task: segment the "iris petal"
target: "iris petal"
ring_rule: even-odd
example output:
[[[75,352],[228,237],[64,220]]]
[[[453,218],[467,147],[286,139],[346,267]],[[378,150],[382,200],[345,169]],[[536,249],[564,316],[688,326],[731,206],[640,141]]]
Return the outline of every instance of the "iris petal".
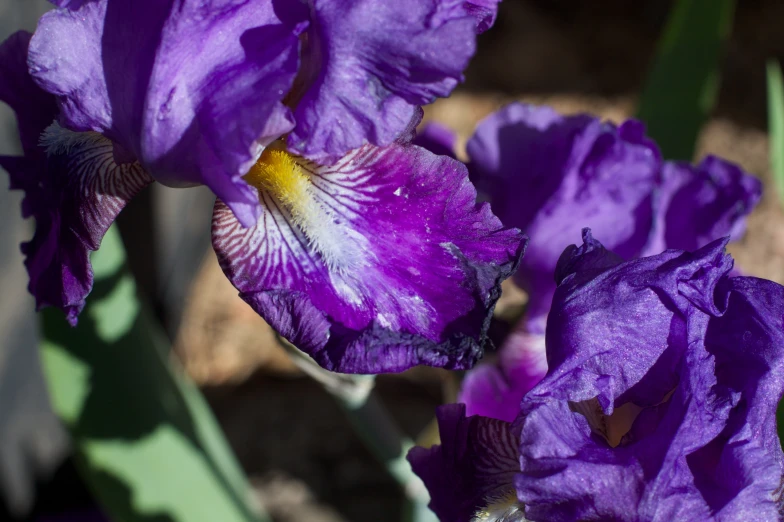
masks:
[[[620,263],[609,263],[600,244],[586,235],[584,246],[568,250],[560,263],[559,282],[547,327],[548,375],[525,396],[516,426],[520,428],[521,473],[514,480],[529,517],[536,520],[778,520],[781,506],[780,489],[784,459],[776,431],[775,411],[784,388],[782,338],[784,310],[784,288],[772,282],[748,277],[728,277],[733,261],[724,253],[727,237],[693,252],[670,250],[656,256]]]
[[[245,224],[252,224],[259,215],[258,200],[241,178],[257,158],[263,147],[294,127],[290,112],[281,102],[291,86],[298,66],[298,34],[303,27],[282,23],[270,2],[139,0],[132,2],[91,1],[70,3],[68,9],[58,9],[43,15],[31,43],[29,64],[33,77],[44,90],[58,97],[61,124],[74,131],[98,131],[123,147],[129,156],[137,159],[158,181],[171,186],[207,185],[232,208]]]
[[[477,33],[482,33],[491,27],[494,23],[496,18],[498,6],[501,0],[469,0],[464,2],[466,9],[476,20],[476,27]]]
[[[626,259],[639,256],[651,232],[654,218],[652,198],[660,177],[661,160],[655,144],[644,136],[644,128],[640,122],[630,120],[619,126],[586,115],[562,116],[549,107],[514,103],[485,118],[466,146],[479,189],[488,193],[494,209],[503,223],[523,229],[532,238],[529,251],[515,279],[529,294],[527,317],[529,331],[544,334],[544,325],[554,290],[553,271],[561,252],[577,237],[583,227],[591,227],[595,235],[611,250]]]
[[[92,286],[92,270],[89,264],[89,252],[97,249],[105,232],[129,199],[152,180],[138,163],[116,164],[117,150],[112,142],[96,132],[77,133],[67,130],[52,122],[57,114],[54,96],[40,89],[32,80],[26,66],[30,34],[20,32],[9,38],[0,48],[0,99],[10,105],[17,115],[24,156],[0,156],[0,165],[8,172],[12,189],[23,190],[22,215],[36,218],[36,231],[31,241],[22,245],[26,266],[30,277],[29,290],[35,296],[38,307],[57,306],[65,311],[70,322],[74,323]]]
[[[440,520],[454,522],[495,521],[505,514],[509,516],[503,520],[523,520],[521,511],[517,509],[514,495],[513,480],[519,469],[517,439],[508,423],[494,419],[477,416],[466,417],[464,404],[450,404],[438,408],[437,415],[441,444],[428,449],[419,447],[413,448],[407,457],[414,471],[425,483],[431,495],[430,507],[438,516]]]
[[[436,154],[449,156],[455,158],[456,156],[455,150],[457,138],[456,134],[447,127],[435,122],[428,122],[416,135],[413,140],[414,144],[424,148]]]
[[[46,160],[32,161],[28,158],[0,158],[0,163],[19,187],[25,189],[27,214],[36,218],[36,231],[32,240],[22,245],[26,265],[30,277],[29,290],[36,298],[38,307],[57,306],[65,311],[70,322],[74,324],[92,287],[93,276],[89,261],[89,252],[97,250],[104,234],[128,201],[145,186],[152,182],[152,178],[137,162],[118,165],[115,161],[114,145],[99,133],[76,133],[62,128],[56,123],[50,126],[41,138],[46,152]]]
[[[746,217],[761,199],[762,185],[759,180],[743,171],[740,167],[715,156],[706,156],[699,165],[694,166],[685,162],[665,162],[662,171],[662,182],[656,198],[655,224],[652,235],[643,255],[655,255],[669,248],[688,250],[697,249],[718,238],[729,235],[731,240],[739,240],[745,231]]]
[[[475,49],[475,20],[459,0],[362,0],[350,2],[336,2],[328,0],[312,0],[311,19],[301,75],[309,79],[295,111],[297,126],[288,138],[289,147],[298,153],[320,162],[331,163],[349,151],[366,143],[382,146],[392,143],[405,128],[419,106],[431,102],[438,96],[447,96],[462,78],[462,73]]]
[[[258,187],[264,211],[256,226],[244,230],[220,200],[216,203],[213,222],[213,243],[224,271],[246,301],[284,336],[328,369],[349,373],[399,372],[419,363],[456,369],[470,367],[481,356],[490,312],[499,294],[499,283],[509,275],[522,253],[524,240],[517,230],[505,230],[486,205],[477,205],[464,165],[449,158],[436,156],[418,147],[395,144],[385,148],[366,146],[356,150],[329,168],[295,157],[276,171],[254,175],[267,176],[267,181],[247,179]],[[274,176],[294,176],[295,180],[273,180]]]
[[[457,402],[466,404],[468,414],[484,416],[509,422],[514,421],[520,410],[520,404],[525,394],[543,378],[547,371],[544,335],[528,333],[522,320],[509,335],[500,349],[498,364],[481,364],[467,373],[462,383]]]

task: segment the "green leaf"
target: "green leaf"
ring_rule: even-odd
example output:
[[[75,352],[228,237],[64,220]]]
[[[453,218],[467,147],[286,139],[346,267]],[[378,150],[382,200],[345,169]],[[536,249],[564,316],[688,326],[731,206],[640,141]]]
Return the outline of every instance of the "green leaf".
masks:
[[[772,59],[767,65],[768,125],[771,168],[774,181],[780,202],[784,203],[784,82],[780,65]]]
[[[780,65],[774,60],[770,60],[767,64],[768,127],[769,137],[769,150],[772,173],[780,203],[784,204],[784,81]],[[784,443],[784,400],[780,400],[776,414],[779,438]]]
[[[92,256],[96,284],[76,328],[70,328],[60,310],[47,309],[42,312],[44,339],[41,346],[42,362],[53,406],[72,434],[81,472],[107,513],[118,522],[260,522],[268,519],[252,506],[249,486],[208,406],[198,390],[170,360],[168,346],[156,323],[151,320],[135,294],[135,282],[125,267],[125,253],[117,230],[111,227],[99,251]]]
[[[674,7],[667,24],[640,100],[637,116],[647,123],[649,135],[657,141],[665,158],[675,160],[693,160],[698,133],[714,107],[719,87],[719,66],[725,42],[731,28],[734,11],[734,0],[679,0]]]

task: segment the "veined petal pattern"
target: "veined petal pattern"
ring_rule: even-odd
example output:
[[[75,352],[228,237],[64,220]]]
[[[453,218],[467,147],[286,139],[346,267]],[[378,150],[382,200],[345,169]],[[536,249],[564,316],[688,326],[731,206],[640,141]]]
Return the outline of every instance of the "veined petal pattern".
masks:
[[[476,192],[468,181],[465,166],[451,159],[434,155],[418,147],[396,144],[383,148],[364,146],[328,168],[292,156],[299,181],[286,186],[297,198],[289,199],[271,185],[259,193],[264,211],[256,226],[244,230],[221,201],[216,203],[213,224],[213,243],[223,269],[245,300],[286,337],[329,369],[351,373],[399,372],[419,363],[458,369],[472,366],[481,354],[490,312],[499,295],[499,283],[510,274],[522,253],[524,240],[517,230],[504,229],[486,205],[476,205]]]

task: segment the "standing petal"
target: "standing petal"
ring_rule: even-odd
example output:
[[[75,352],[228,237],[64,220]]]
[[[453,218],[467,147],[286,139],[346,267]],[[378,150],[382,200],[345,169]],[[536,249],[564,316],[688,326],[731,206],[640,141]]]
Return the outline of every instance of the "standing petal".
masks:
[[[392,143],[405,128],[418,106],[432,102],[436,97],[447,96],[462,78],[462,73],[475,49],[475,21],[459,0],[359,0],[351,2],[337,2],[333,0],[311,0],[311,24],[307,33],[307,44],[300,75],[307,79],[295,112],[297,125],[287,140],[292,151],[323,163],[331,163],[349,151],[366,143],[382,146]]]
[[[730,279],[728,287],[727,311],[722,317],[710,320],[704,340],[705,351],[715,358],[715,372],[719,387],[726,388],[728,393],[738,395],[737,406],[730,412],[725,429],[708,447],[692,457],[692,468],[700,491],[724,519],[763,519],[765,512],[773,519],[782,512],[781,485],[784,474],[784,456],[777,430],[776,408],[784,388],[784,288],[770,281],[748,277],[735,277]]]
[[[441,444],[428,449],[417,447],[410,450],[407,457],[415,473],[425,482],[431,497],[430,507],[442,521],[456,522],[493,521],[499,518],[490,518],[490,514],[504,514],[510,516],[499,520],[513,522],[524,518],[510,518],[516,514],[522,515],[516,501],[513,485],[513,479],[519,468],[518,461],[517,442],[509,424],[505,422],[478,416],[466,417],[465,406],[460,403],[438,407],[437,414]]]
[[[367,146],[353,152],[331,167],[321,167],[278,150],[268,149],[247,179],[258,188],[265,211],[256,226],[243,230],[220,200],[216,204],[213,222],[213,243],[222,267],[243,298],[278,331],[327,369],[348,373],[398,372],[419,364],[450,368],[468,368],[481,356],[491,311],[500,293],[500,282],[509,276],[521,256],[525,241],[517,230],[504,230],[487,205],[475,204],[476,192],[468,181],[465,167],[453,159],[436,156],[416,146],[394,144],[383,149]]]
[[[502,223],[523,229],[531,238],[529,250],[516,279],[529,294],[528,326],[532,332],[541,334],[555,287],[552,274],[561,252],[584,227],[591,227],[595,235],[622,258],[635,258],[645,245],[653,225],[652,195],[660,177],[660,158],[655,145],[645,137],[642,125],[632,119],[618,127],[586,115],[563,117],[550,108],[515,103],[509,105],[481,122],[467,146],[479,189],[487,191]]]
[[[100,132],[121,146],[119,161],[139,160],[159,181],[169,185],[205,184],[232,207],[244,224],[253,224],[260,211],[253,192],[241,179],[259,155],[261,148],[293,127],[288,111],[281,102],[296,75],[299,27],[284,25],[269,2],[215,0],[207,1],[142,0],[134,2],[113,2],[97,0],[44,14],[31,44],[30,65],[34,78],[46,91],[57,95],[62,112],[61,123],[71,130]]]
[[[714,156],[707,156],[697,167],[681,162],[665,162],[663,169],[663,178],[656,202],[656,222],[653,235],[646,249],[647,255],[657,254],[668,248],[691,250],[699,248],[716,239],[729,235],[731,240],[739,240],[745,230],[745,219],[761,198],[762,186],[759,180],[744,172],[740,167]]]

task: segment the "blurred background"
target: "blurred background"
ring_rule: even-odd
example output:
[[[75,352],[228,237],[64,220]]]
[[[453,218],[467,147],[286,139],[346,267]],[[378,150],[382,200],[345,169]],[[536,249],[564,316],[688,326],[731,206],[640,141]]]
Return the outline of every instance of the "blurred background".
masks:
[[[283,522],[400,521],[401,495],[395,483],[360,442],[333,399],[294,366],[275,341],[272,330],[240,299],[220,270],[208,242],[212,197],[207,189],[173,190],[154,184],[133,201],[119,218],[133,273],[174,345],[174,354],[204,392],[259,497],[275,520]],[[503,0],[495,27],[482,35],[464,84],[451,97],[426,108],[426,120],[440,121],[459,132],[461,148],[479,120],[503,104],[516,99],[551,105],[563,113],[590,112],[617,122],[632,115],[672,2],[661,0],[583,2],[579,0]],[[32,235],[32,224],[19,218],[20,194],[0,190],[0,493],[0,520],[36,520],[48,513],[89,508],[92,501],[74,470],[67,435],[51,412],[38,363],[37,324],[18,245]],[[765,182],[766,197],[749,220],[747,236],[731,248],[738,266],[748,274],[784,282],[784,219],[770,181],[766,119],[765,61],[784,57],[784,3],[779,0],[739,0],[723,62],[717,108],[699,138],[697,158],[711,152],[738,163]],[[377,387],[381,399],[411,438],[431,434],[434,407],[454,396],[455,376],[432,369],[416,369],[399,376],[380,376]],[[43,0],[0,0],[0,35],[2,39],[18,29],[34,30],[37,17],[50,5]],[[12,112],[0,105],[0,154],[14,153],[19,149]],[[505,306],[513,306],[520,295],[505,295]]]

